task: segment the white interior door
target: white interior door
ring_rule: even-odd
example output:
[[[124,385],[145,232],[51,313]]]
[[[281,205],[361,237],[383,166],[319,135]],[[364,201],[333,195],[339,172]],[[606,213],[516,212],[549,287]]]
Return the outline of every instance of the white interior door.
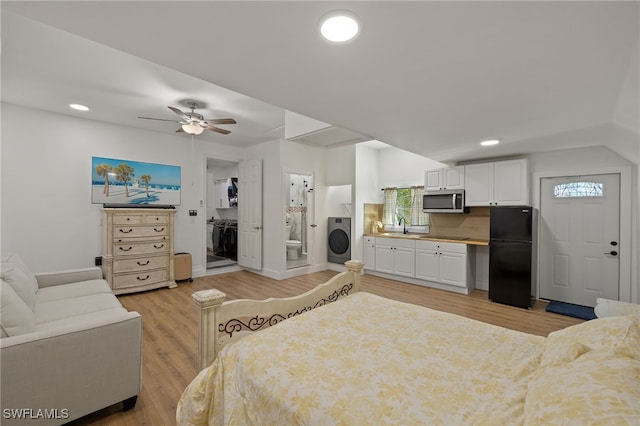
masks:
[[[540,207],[540,253],[539,258],[540,298],[561,301],[587,306],[595,306],[597,297],[619,300],[620,175],[616,174],[571,177],[541,178]]]
[[[238,264],[241,266],[258,270],[262,269],[262,164],[261,160],[242,161],[239,165],[238,188]]]

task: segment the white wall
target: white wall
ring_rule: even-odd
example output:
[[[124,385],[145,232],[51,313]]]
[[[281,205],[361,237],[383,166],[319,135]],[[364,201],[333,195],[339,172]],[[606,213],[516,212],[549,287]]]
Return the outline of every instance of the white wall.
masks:
[[[207,149],[224,157],[239,159],[244,155],[239,150],[196,139],[194,152],[191,151],[191,140],[185,135],[147,131],[25,108],[2,103],[1,248],[3,254],[18,253],[32,270],[37,272],[93,266],[95,257],[102,254],[101,206],[91,204],[91,157],[96,156],[168,164],[181,166],[183,187],[181,205],[176,208],[175,252],[204,253],[206,210],[204,206],[204,168],[199,160]],[[205,269],[198,255],[192,258],[194,269]],[[188,209],[198,210],[198,217],[188,217]]]
[[[448,167],[444,164],[413,153],[392,147],[380,150],[378,156],[378,179],[381,187],[379,188],[392,186],[399,187],[407,187],[424,184],[424,170]],[[382,202],[382,194],[380,190],[380,202]]]

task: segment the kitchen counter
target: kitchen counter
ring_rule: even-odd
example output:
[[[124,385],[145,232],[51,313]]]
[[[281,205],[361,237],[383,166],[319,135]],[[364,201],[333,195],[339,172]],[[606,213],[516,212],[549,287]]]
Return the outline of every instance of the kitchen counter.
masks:
[[[480,246],[488,246],[490,240],[482,239],[474,239],[463,237],[455,237],[431,236],[430,234],[412,233],[403,234],[402,232],[384,232],[380,233],[364,233],[363,236],[388,238],[411,239],[416,240],[437,241],[457,243]]]

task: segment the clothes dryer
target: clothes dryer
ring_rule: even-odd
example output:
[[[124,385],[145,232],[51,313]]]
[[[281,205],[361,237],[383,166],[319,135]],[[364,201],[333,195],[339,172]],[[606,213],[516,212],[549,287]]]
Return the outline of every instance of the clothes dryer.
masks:
[[[328,217],[328,261],[334,263],[343,263],[351,259],[351,218],[339,217]]]

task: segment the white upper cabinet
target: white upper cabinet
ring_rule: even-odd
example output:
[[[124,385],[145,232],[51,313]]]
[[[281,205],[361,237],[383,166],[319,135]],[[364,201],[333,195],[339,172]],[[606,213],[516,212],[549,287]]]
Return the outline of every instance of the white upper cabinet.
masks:
[[[486,163],[470,164],[465,166],[465,206],[529,205],[529,168],[527,159],[518,159]]]
[[[464,189],[465,179],[465,166],[457,166],[455,167],[443,168],[428,170],[425,171],[425,190],[428,191],[450,189]]]

